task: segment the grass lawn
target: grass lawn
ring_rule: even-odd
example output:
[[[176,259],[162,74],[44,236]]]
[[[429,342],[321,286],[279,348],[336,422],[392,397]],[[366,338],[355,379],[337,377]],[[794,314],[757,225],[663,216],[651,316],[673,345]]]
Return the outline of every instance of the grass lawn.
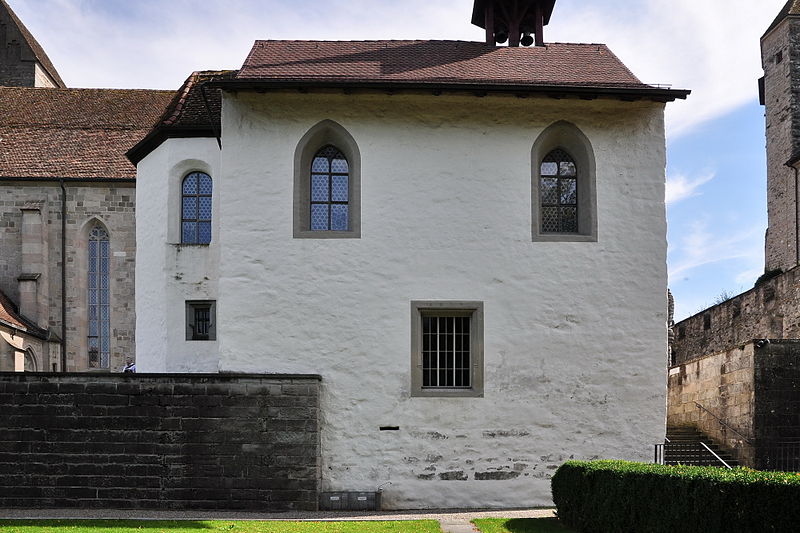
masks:
[[[5,533],[176,533],[213,533],[218,532],[241,533],[441,533],[438,522],[434,520],[402,521],[299,522],[273,521],[164,521],[130,520],[0,520],[0,532]]]
[[[507,519],[501,518],[497,519],[491,518],[473,520],[472,522],[480,529],[481,533],[574,533],[573,531],[560,524],[556,518],[527,518]]]

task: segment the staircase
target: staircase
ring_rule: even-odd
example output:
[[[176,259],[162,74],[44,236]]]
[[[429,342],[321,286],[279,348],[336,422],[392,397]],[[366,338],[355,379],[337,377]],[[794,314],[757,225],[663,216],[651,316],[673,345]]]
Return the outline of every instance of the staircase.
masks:
[[[720,459],[732,467],[738,466],[739,462],[733,457],[729,451],[716,444],[705,434],[692,427],[673,427],[667,429],[666,441],[663,447],[662,464],[674,465],[679,464],[697,466],[725,466]]]

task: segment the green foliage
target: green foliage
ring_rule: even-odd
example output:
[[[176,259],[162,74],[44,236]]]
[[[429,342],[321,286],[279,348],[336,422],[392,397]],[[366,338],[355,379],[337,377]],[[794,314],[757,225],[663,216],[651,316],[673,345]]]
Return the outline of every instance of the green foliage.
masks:
[[[580,532],[603,533],[627,533],[636,532],[659,533],[740,533],[791,532],[800,530],[800,473],[764,472],[741,468],[730,470],[712,467],[667,466],[619,461],[595,461],[589,462],[569,461],[560,467],[552,479],[552,492],[560,520]]]
[[[565,528],[557,518],[518,518],[514,519],[496,518],[475,519],[471,522],[479,529],[481,533],[573,533],[573,530]]]
[[[217,533],[221,532],[238,533],[442,533],[436,520],[397,521],[344,521],[316,522],[282,521],[174,521],[98,520],[0,520],[0,532],[5,533],[187,533]]]

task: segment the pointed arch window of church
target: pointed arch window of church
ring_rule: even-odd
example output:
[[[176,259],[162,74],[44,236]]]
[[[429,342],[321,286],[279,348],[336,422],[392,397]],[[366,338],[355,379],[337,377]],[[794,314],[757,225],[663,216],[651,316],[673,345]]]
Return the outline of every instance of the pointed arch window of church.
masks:
[[[89,234],[88,249],[88,351],[88,368],[110,368],[110,312],[109,235],[105,228],[99,223],[94,225]]]
[[[576,164],[572,156],[562,149],[557,149],[548,153],[541,162],[540,179],[541,223],[542,233],[578,233],[578,193]]]
[[[182,184],[182,208],[181,243],[186,244],[209,244],[211,240],[212,198],[212,190],[213,186],[212,179],[209,175],[202,172],[192,172],[185,177]]]
[[[315,154],[311,167],[311,177],[310,230],[315,231],[349,231],[349,165],[346,157],[338,148],[329,145],[324,147]]]

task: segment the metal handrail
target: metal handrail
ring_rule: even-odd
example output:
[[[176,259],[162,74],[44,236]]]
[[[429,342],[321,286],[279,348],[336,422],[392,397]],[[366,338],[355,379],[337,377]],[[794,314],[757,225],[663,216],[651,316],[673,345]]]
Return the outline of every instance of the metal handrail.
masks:
[[[732,467],[727,463],[725,461],[703,442],[701,440],[700,444],[728,469],[732,469]]]
[[[734,428],[729,425],[723,420],[698,402],[694,401],[695,405],[709,414],[717,420],[721,424],[732,431],[738,435],[748,444],[752,446],[751,441],[741,433]]]

